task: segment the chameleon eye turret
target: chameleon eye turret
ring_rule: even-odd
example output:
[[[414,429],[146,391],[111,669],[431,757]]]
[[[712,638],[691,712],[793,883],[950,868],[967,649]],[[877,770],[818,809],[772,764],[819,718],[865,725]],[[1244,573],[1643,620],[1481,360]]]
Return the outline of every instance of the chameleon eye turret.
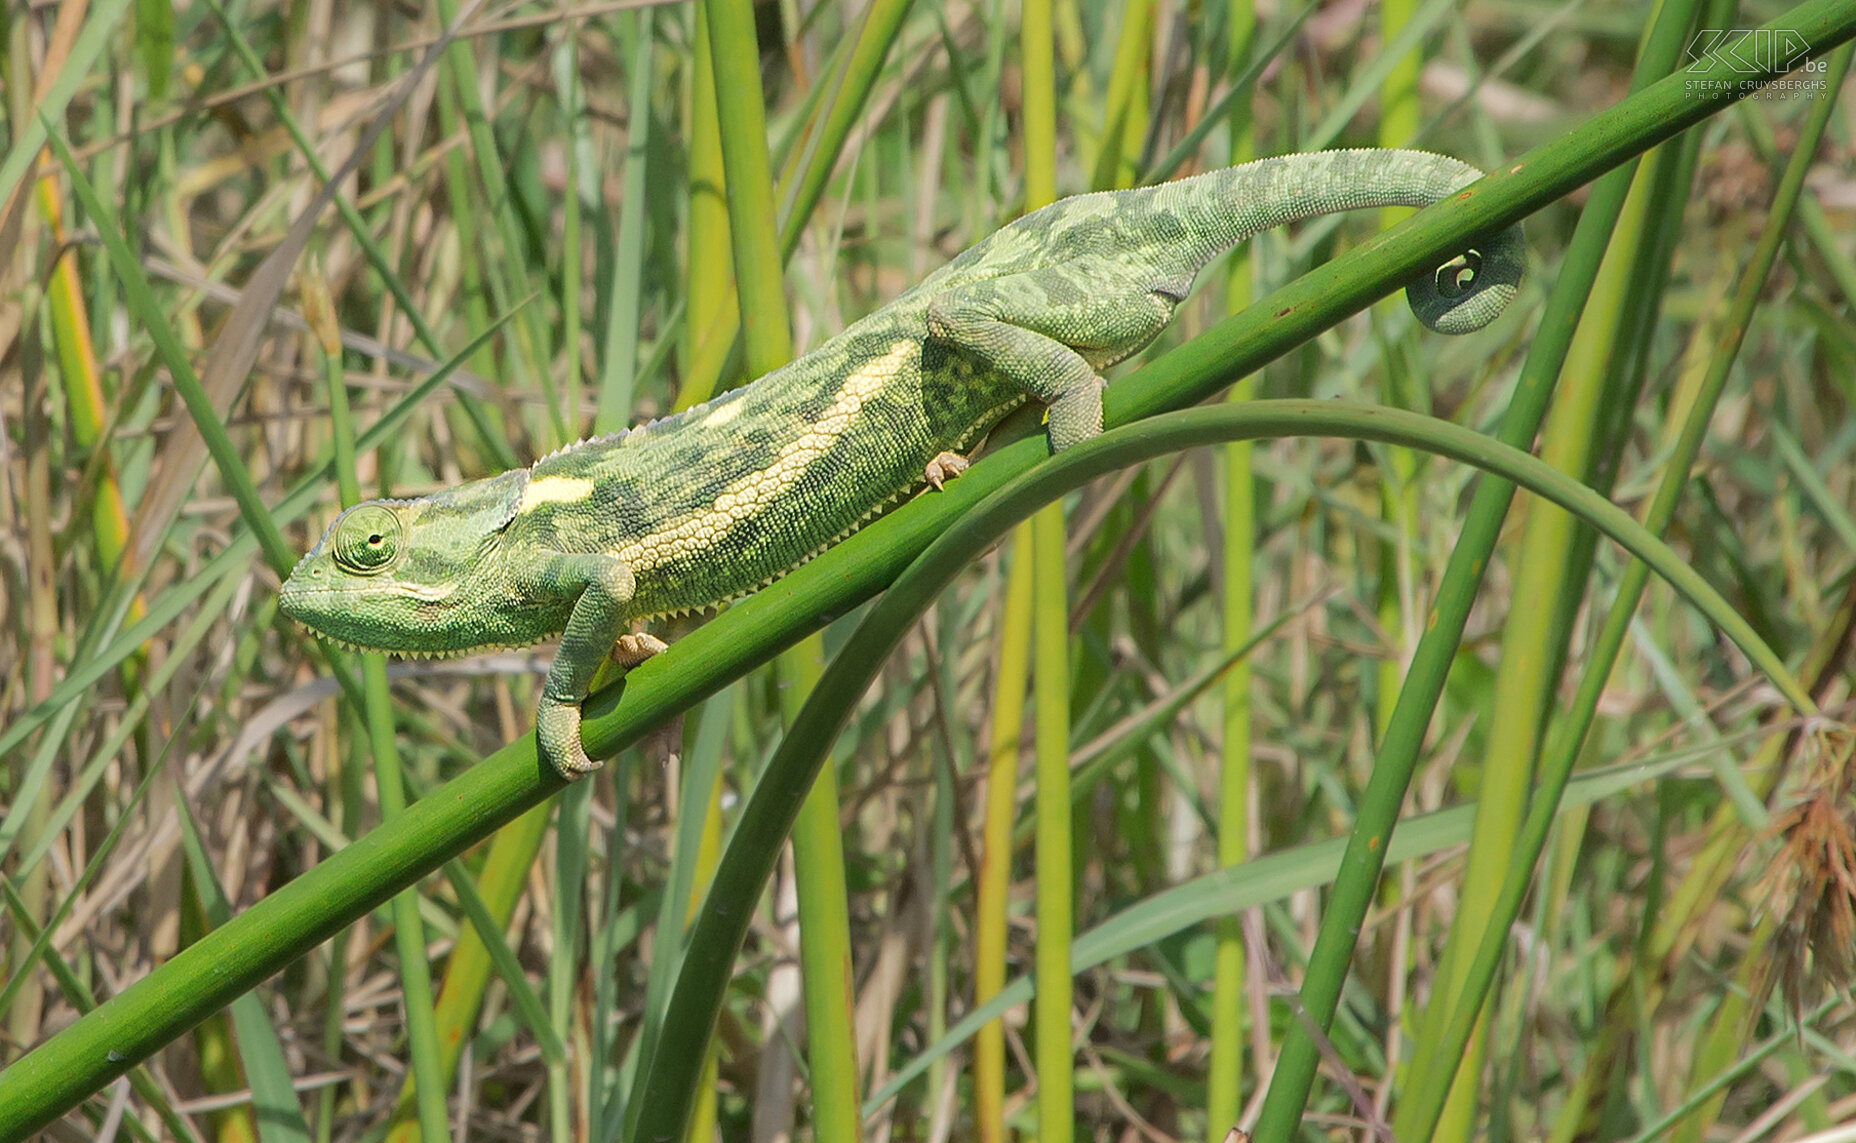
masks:
[[[398,515],[391,509],[379,504],[368,503],[356,507],[344,516],[338,526],[333,541],[333,555],[343,568],[360,575],[378,574],[392,564],[400,550],[402,524]]]

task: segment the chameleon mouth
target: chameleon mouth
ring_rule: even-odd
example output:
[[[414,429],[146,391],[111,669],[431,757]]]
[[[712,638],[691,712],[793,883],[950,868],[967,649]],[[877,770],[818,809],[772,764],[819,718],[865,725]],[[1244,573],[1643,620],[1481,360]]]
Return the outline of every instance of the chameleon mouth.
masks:
[[[327,633],[305,623],[304,627],[320,641],[353,653],[376,653],[388,655],[397,659],[438,661],[462,659],[480,655],[530,651],[534,644],[499,644],[491,643],[450,650],[411,650],[363,645]]]

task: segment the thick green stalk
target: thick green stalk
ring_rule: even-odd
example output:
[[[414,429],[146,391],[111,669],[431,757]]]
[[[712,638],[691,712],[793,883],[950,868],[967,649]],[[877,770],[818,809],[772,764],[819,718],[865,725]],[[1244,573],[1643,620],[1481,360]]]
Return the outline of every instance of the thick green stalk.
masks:
[[[1007,973],[1009,895],[1020,742],[1031,650],[1031,612],[1034,595],[1029,525],[1020,525],[1011,538],[1012,558],[999,619],[1000,635],[992,699],[981,864],[977,879],[974,930],[974,1007],[983,1006],[1003,989]],[[1005,1048],[1003,1020],[992,1020],[976,1032],[973,1071],[973,1116],[975,1135],[984,1143],[1005,1143]]]
[[[703,341],[717,322],[726,321],[730,341],[739,326],[739,315],[732,298],[732,262],[725,177],[717,114],[715,77],[707,11],[710,0],[694,0],[687,117],[689,178],[685,276],[686,306],[681,355],[685,378],[677,397],[677,408],[686,408],[712,397],[720,375],[719,365],[706,374],[698,370]]]
[[[1034,727],[1037,823],[1035,855],[1037,1000],[1035,1005],[1038,1137],[1042,1143],[1068,1143],[1074,1126],[1071,1026],[1072,859],[1068,761],[1069,681],[1066,647],[1068,634],[1062,505],[1053,501],[1030,522],[1030,545],[1020,551],[1030,559],[1035,596],[1032,610]],[[1056,200],[1054,28],[1049,0],[1027,0],[1021,5],[1020,46],[1024,109],[1022,121],[1026,210],[1034,210]]]
[[[1222,1143],[1242,1110],[1245,947],[1240,915],[1221,916],[1216,929],[1205,1133],[1206,1143]],[[1255,537],[1255,488],[1250,441],[1232,441],[1224,450],[1224,525],[1222,554],[1221,647],[1229,653],[1250,643],[1253,626],[1253,560]],[[1247,655],[1227,672],[1221,690],[1222,716],[1216,843],[1218,867],[1226,868],[1242,863],[1248,855],[1251,724],[1251,666]],[[1229,0],[1226,74],[1235,75],[1249,64],[1254,47],[1255,15],[1252,0]],[[1247,245],[1235,253],[1225,280],[1226,314],[1240,313],[1253,300],[1252,265]],[[1255,157],[1254,124],[1250,99],[1235,100],[1229,113],[1230,161],[1237,165]],[[1246,402],[1254,396],[1255,378],[1246,378],[1233,385],[1226,399],[1234,403]]]
[[[877,0],[866,9],[866,18],[845,67],[842,85],[828,108],[817,132],[806,144],[807,162],[781,179],[777,200],[786,204],[779,233],[782,259],[790,258],[827,184],[847,136],[865,113],[867,100],[913,0]],[[741,329],[738,307],[725,305],[712,323],[696,336],[695,355],[688,365],[684,386],[694,392],[713,393],[719,385]]]
[[[757,377],[785,364],[792,354],[766,134],[754,16],[750,0],[708,0],[705,5],[715,74],[720,141],[727,182],[732,244],[747,368]],[[847,898],[835,772],[826,767],[811,785],[792,838],[800,915],[801,961],[815,1135],[828,1143],[855,1143],[858,1131],[857,1072],[851,1014],[852,972]],[[782,655],[779,665],[788,700],[796,704],[808,693],[821,668],[824,647],[816,632]]]
[[[730,233],[747,362],[754,377],[788,362],[793,356],[775,214],[752,4],[744,0],[708,0],[701,8],[707,20],[715,79],[720,144],[727,181]]]
[[[858,1080],[852,1022],[854,980],[840,814],[839,787],[835,768],[827,764],[821,768],[796,818],[792,835],[800,937],[800,955],[807,1034],[806,1043],[813,1099],[812,1118],[814,1136],[823,1142],[854,1143],[858,1136]],[[823,671],[823,648],[816,633],[780,657],[782,708],[790,724]]]
[[[1037,591],[1032,610],[1033,641],[1034,751],[1036,782],[1036,968],[1038,989],[1035,1007],[1038,1140],[1067,1143],[1074,1130],[1071,959],[1074,921],[1072,816],[1069,757],[1068,597],[1064,587],[1064,521],[1060,501],[1054,501],[1033,515],[1030,554]]]

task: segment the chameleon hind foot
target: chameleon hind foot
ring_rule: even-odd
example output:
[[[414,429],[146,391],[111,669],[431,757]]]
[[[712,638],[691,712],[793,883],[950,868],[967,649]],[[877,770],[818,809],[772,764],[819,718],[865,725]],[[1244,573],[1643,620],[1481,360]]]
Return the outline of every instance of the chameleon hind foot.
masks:
[[[628,670],[641,664],[656,655],[668,649],[668,644],[648,633],[629,633],[619,636],[608,653],[608,657],[615,665]]]
[[[971,465],[970,459],[957,453],[943,450],[928,462],[924,470],[924,478],[937,491],[943,490],[944,483],[966,471]]]

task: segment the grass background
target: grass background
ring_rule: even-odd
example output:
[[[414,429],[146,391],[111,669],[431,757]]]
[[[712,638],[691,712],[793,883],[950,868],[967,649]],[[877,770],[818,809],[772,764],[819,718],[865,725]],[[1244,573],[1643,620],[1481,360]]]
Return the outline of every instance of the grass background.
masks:
[[[1446,341],[1388,302],[1282,354],[1232,395],[1372,399],[1531,443],[1513,408],[1550,391],[1539,452],[1677,545],[1797,676],[1774,684],[1665,588],[1564,514],[1523,496],[1506,515],[1469,468],[1383,443],[1274,441],[1181,451],[1097,481],[959,576],[891,655],[872,655],[850,615],[453,861],[91,1098],[57,1130],[69,1136],[328,1138],[643,1137],[694,1094],[692,1136],[1209,1138],[1262,1115],[1263,1136],[1827,1139],[1856,1114],[1851,1008],[1834,993],[1855,944],[1847,657],[1856,616],[1848,96],[1744,103],[1528,221],[1535,266],[1516,306],[1487,331]],[[1673,68],[1698,28],[1741,28],[1779,9],[1614,8],[1479,3],[1268,9],[1148,3],[591,6],[585,9],[124,4],[7,9],[4,341],[0,784],[6,1062],[527,728],[545,652],[430,665],[331,656],[275,613],[275,580],[343,499],[424,493],[701,398],[819,343],[1000,223],[1056,194],[1142,182],[1261,153],[1416,141],[1494,169]],[[813,685],[851,724],[785,748],[831,754],[783,859],[776,840],[747,836],[779,871],[751,915],[706,1064],[672,1068],[664,1045],[705,1042],[678,978],[679,947],[750,792]],[[1369,215],[1265,237],[1213,269],[1150,359],[1392,221]],[[1386,881],[1334,869],[1355,823],[1406,812]],[[1498,980],[1453,1089],[1451,1031],[1484,1003],[1470,962],[1490,931]],[[861,702],[818,671],[850,655],[881,677]],[[1495,547],[1468,578],[1451,564],[1482,535]],[[1012,981],[1004,1020],[962,1020]],[[1358,945],[1321,934],[1358,907]],[[1528,792],[1578,767],[1564,802]]]

